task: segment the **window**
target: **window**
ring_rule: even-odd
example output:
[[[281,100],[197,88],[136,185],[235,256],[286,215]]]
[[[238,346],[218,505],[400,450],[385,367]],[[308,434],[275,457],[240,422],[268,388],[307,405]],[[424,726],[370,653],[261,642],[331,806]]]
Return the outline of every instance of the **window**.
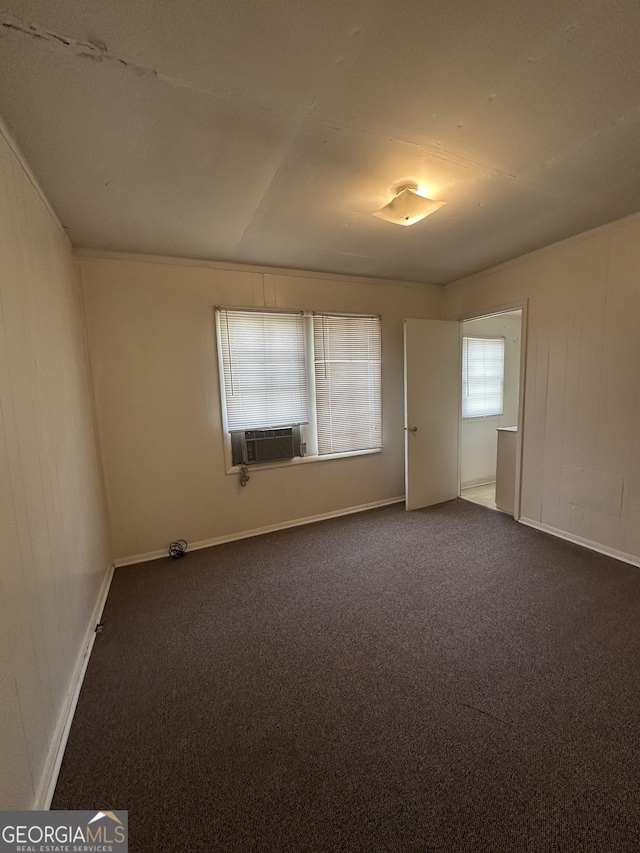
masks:
[[[309,422],[305,358],[305,342],[304,319],[302,314],[285,314],[220,310],[220,336],[226,405],[227,425],[229,429],[260,429]]]
[[[504,360],[504,338],[485,338],[464,336],[463,341],[462,372],[462,417],[466,419],[499,416],[503,414]]]
[[[303,423],[302,440],[308,455],[316,456],[381,448],[381,334],[379,317],[365,316],[217,309],[217,320],[226,427],[228,431],[270,429]]]
[[[314,354],[318,448],[320,454],[358,450],[379,447],[381,443],[381,395],[380,380],[381,350],[379,318],[315,315],[313,319],[314,341]]]

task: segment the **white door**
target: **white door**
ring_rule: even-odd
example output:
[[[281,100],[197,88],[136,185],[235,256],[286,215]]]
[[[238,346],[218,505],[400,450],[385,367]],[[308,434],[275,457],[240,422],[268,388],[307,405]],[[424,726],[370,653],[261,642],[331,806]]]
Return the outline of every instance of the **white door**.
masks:
[[[405,501],[407,510],[416,509],[456,498],[458,494],[458,438],[460,403],[460,326],[454,321],[420,320],[404,320],[405,393]]]

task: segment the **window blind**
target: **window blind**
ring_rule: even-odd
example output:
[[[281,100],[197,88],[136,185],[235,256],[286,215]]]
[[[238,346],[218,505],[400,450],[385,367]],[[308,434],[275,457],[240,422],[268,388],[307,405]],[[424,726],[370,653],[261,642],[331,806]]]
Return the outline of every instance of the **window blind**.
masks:
[[[345,316],[317,314],[313,316],[318,453],[322,454],[378,448],[382,446],[381,413],[381,342],[380,321],[378,317]]]
[[[257,429],[309,422],[305,359],[304,322],[302,314],[240,311],[222,309],[218,311],[228,429]]]
[[[503,415],[504,360],[504,338],[480,338],[465,336],[463,340],[462,369],[462,418],[489,417]]]

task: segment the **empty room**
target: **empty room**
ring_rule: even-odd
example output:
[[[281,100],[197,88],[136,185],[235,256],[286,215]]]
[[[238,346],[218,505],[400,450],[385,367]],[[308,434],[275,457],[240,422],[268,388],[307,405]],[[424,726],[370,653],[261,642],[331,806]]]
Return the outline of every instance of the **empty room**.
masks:
[[[172,851],[402,853],[633,853],[640,850],[640,112],[640,6],[631,0],[481,0],[315,1],[0,0],[0,849],[43,853]]]

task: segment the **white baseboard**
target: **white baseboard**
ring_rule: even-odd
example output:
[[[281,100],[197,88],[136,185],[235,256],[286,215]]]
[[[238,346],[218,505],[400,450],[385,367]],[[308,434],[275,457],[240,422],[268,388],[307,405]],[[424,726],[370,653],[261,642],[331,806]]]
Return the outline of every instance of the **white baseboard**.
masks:
[[[100,621],[113,576],[114,567],[112,563],[107,570],[94,608],[87,626],[84,639],[72,676],[47,759],[34,806],[35,810],[48,810],[52,801],[73,718],[95,638],[95,627]]]
[[[229,542],[252,537],[279,530],[300,526],[333,518],[365,511],[405,501],[404,495],[392,498],[307,517],[266,526],[224,536],[209,539],[189,544],[188,549],[190,551],[202,549]],[[115,568],[154,560],[168,556],[167,549],[122,558],[114,561]]]
[[[495,479],[495,474],[491,475],[487,475],[467,482],[461,483],[461,490],[469,488],[473,488],[478,486],[494,484],[496,480]]]
[[[640,567],[640,558],[595,542],[590,540],[536,521],[523,517],[519,517],[518,522],[530,527],[550,534],[554,536],[584,547],[596,552],[636,567]]]

